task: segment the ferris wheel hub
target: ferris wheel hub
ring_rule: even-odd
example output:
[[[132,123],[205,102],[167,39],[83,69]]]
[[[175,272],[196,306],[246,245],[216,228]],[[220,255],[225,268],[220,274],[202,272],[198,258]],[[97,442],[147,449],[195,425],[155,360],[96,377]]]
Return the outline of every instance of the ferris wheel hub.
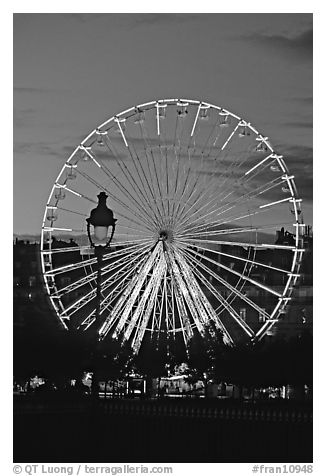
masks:
[[[165,230],[160,230],[159,235],[159,240],[162,241],[172,242],[173,240],[173,234],[172,230],[168,229],[163,229]]]

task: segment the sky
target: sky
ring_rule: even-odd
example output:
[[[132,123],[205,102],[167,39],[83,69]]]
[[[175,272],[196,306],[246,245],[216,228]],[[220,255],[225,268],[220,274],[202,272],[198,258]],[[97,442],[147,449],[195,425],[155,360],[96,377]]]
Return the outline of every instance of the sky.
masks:
[[[312,223],[312,14],[289,13],[195,14],[190,13],[98,14],[14,13],[13,36],[14,130],[13,185],[13,232],[20,235],[40,233],[43,214],[51,188],[62,166],[70,154],[87,134],[106,119],[131,106],[160,98],[185,97],[206,101],[226,108],[250,122],[269,139],[275,150],[283,156],[296,181],[299,195],[303,200],[305,223]]]

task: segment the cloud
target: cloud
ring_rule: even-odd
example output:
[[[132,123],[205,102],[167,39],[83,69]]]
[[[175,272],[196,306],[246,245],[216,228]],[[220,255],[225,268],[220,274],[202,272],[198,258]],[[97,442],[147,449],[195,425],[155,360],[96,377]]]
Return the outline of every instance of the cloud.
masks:
[[[196,14],[184,13],[148,13],[146,14],[140,14],[130,15],[131,22],[134,27],[137,27],[145,25],[154,26],[169,24],[169,25],[174,24],[178,24],[187,22],[199,19],[201,15]]]
[[[312,59],[313,47],[313,31],[312,28],[292,37],[280,34],[276,35],[272,35],[261,33],[255,33],[241,37],[241,40],[250,42],[259,47],[268,48],[288,58],[307,60]]]
[[[313,101],[313,96],[309,96],[307,97],[296,97],[292,98],[293,100],[303,104],[311,105],[312,107]]]
[[[310,202],[312,201],[313,183],[313,148],[305,146],[299,146],[288,144],[279,144],[274,148],[278,153],[283,155],[286,164],[289,170],[290,175],[294,175],[294,179],[297,189],[299,197]],[[265,183],[274,178],[270,173],[268,169],[264,172],[250,179],[244,189],[242,181],[244,174],[248,169],[248,162],[247,161],[239,167],[236,167],[230,176],[230,185],[239,187],[237,193],[241,194],[244,193],[252,192],[260,187]],[[220,160],[217,164],[211,164],[214,169],[198,170],[195,173],[205,176],[214,178],[214,176],[218,177],[219,172],[223,172],[224,164],[227,168],[227,163],[223,164]],[[276,187],[264,192],[263,197],[267,200],[276,200],[280,198],[280,187]],[[252,159],[249,163],[252,164]]]
[[[32,87],[14,87],[13,89],[14,93],[47,93],[52,90],[49,89]]]
[[[92,14],[74,13],[70,13],[69,16],[72,19],[78,22],[84,23],[88,21],[90,18],[91,15],[91,18],[95,18],[102,15],[96,14]]]
[[[313,183],[313,149],[310,147],[298,146],[284,145],[280,145],[277,149],[279,153],[283,154],[285,162],[289,169],[290,173],[294,175],[299,196],[305,200],[312,201]]]
[[[300,128],[300,129],[305,128],[312,129],[313,127],[313,123],[310,121],[306,121],[302,122],[299,121],[295,122],[291,122],[283,123],[283,125],[287,127]]]
[[[29,87],[14,87],[13,89],[15,94],[15,92],[20,93],[28,93],[41,92],[45,92],[45,89],[41,88]]]
[[[313,151],[312,147],[304,146],[300,146],[285,144],[278,144],[277,149],[281,154],[283,154],[285,159],[291,161],[292,165],[299,166],[306,165],[310,165],[312,168],[313,156]]]
[[[33,117],[37,112],[37,110],[33,108],[20,109],[20,110],[14,108],[13,115],[13,123],[14,127],[23,127],[30,122]]]
[[[13,149],[15,154],[34,154],[41,155],[45,157],[50,155],[62,159],[62,157],[56,145],[52,145],[44,143],[18,142],[16,142]]]
[[[84,27],[91,26],[96,22],[97,26],[101,27],[109,25],[110,31],[112,28],[121,30],[122,29],[127,30],[153,26],[156,27],[162,25],[177,25],[191,21],[195,21],[204,15],[185,13],[104,13],[106,14],[88,13],[84,14],[80,13],[75,13],[71,14],[63,14],[62,17],[70,19],[80,24]]]
[[[14,95],[16,93],[24,93],[41,94],[56,93],[60,93],[70,91],[67,89],[59,89],[51,88],[31,87],[23,87],[17,86],[13,88]]]

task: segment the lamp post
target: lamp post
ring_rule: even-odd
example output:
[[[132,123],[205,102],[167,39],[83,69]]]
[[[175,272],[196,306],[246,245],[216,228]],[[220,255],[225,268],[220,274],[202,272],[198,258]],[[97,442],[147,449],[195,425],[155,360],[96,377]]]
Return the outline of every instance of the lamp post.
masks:
[[[101,299],[102,264],[105,250],[109,247],[114,235],[116,219],[114,218],[112,210],[107,207],[106,202],[108,195],[104,192],[100,192],[98,196],[98,206],[92,210],[89,218],[86,219],[87,223],[87,232],[89,241],[92,248],[94,248],[96,259],[97,257],[97,277],[96,308],[95,320],[97,329],[100,323]],[[93,396],[97,396],[98,390],[98,385],[96,372],[98,359],[98,335],[96,332],[96,339],[94,351],[94,364],[92,384],[92,392]],[[91,226],[93,226],[94,233],[92,237],[91,233]],[[108,239],[108,231],[111,226],[111,233]]]

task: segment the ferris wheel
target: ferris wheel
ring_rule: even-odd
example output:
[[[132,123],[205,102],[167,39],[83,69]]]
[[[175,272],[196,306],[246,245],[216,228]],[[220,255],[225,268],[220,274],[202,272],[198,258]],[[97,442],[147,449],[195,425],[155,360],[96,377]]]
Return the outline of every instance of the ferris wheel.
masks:
[[[268,138],[259,133],[253,125],[224,108],[202,101],[186,99],[160,99],[129,108],[102,123],[81,142],[66,161],[54,183],[45,208],[41,234],[41,260],[45,286],[53,307],[64,328],[85,331],[96,328],[99,338],[104,340],[108,336],[128,342],[136,354],[144,343],[175,342],[186,345],[195,333],[204,335],[207,324],[222,331],[224,343],[232,345],[244,339],[258,341],[270,332],[276,322],[284,318],[293,289],[299,277],[299,269],[303,254],[302,236],[304,227],[301,206],[293,176],[288,170],[282,156],[273,150]],[[86,220],[99,192],[104,192],[117,220],[114,238],[103,256],[100,311],[100,319],[96,318],[97,275],[96,260],[87,238]]]

